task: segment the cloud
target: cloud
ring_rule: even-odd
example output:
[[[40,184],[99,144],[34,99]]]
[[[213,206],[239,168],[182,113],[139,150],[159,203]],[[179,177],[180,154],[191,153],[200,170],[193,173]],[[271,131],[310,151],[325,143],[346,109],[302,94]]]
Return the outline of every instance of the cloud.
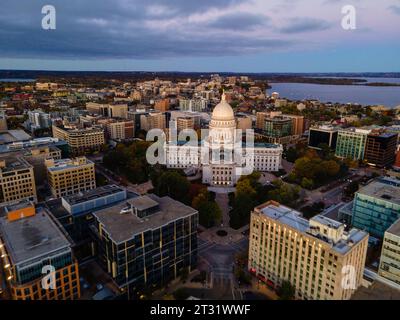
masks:
[[[398,15],[400,15],[400,5],[392,5],[387,8],[392,11],[394,13]]]
[[[215,0],[190,1],[178,0],[172,1],[154,0],[149,4],[143,0],[130,1],[126,0],[102,1],[87,0],[83,2],[76,0],[67,1],[53,0],[57,15],[57,30],[41,30],[41,4],[33,5],[29,0],[21,0],[28,5],[23,11],[20,3],[17,7],[14,1],[5,0],[6,4],[1,6],[8,8],[7,12],[17,12],[14,16],[0,12],[0,43],[8,43],[0,48],[0,57],[62,59],[116,59],[120,58],[155,59],[166,57],[232,55],[251,53],[291,46],[291,41],[264,36],[248,36],[245,32],[268,23],[268,17],[258,14],[235,12],[234,5],[243,4],[246,0]],[[194,15],[202,16],[199,22],[192,22]],[[232,11],[226,13],[220,10],[228,8]],[[233,34],[226,31],[237,32]]]
[[[261,14],[245,13],[239,12],[235,12],[237,13],[233,13],[220,16],[211,21],[208,25],[209,27],[214,28],[228,30],[251,30],[257,27],[264,26],[268,25],[270,21],[269,17]]]
[[[278,30],[282,33],[290,34],[309,32],[328,30],[331,26],[328,22],[320,19],[310,18],[293,18],[290,23],[283,27]]]

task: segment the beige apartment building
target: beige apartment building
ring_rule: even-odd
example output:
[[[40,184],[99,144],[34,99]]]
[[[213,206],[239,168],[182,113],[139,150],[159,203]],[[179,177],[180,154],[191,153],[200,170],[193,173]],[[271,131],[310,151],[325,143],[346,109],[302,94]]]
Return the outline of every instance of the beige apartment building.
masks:
[[[288,281],[295,287],[295,299],[320,300],[348,300],[361,284],[363,275],[368,243],[368,233],[357,229],[345,230],[345,225],[321,215],[316,216],[309,220],[302,218],[301,213],[273,201],[271,201],[255,208],[251,214],[248,270],[272,288],[279,288],[283,281]]]
[[[37,201],[35,180],[33,166],[28,163],[25,159],[18,157],[13,157],[12,156],[0,160],[0,203],[11,203],[22,200],[27,200],[35,202]]]
[[[47,171],[48,175],[48,181],[53,197],[59,198],[68,195],[74,194],[96,188],[95,171],[95,166],[93,162],[84,157],[78,157],[73,159],[62,159],[56,160],[52,159],[46,160]]]
[[[141,115],[140,118],[141,129],[148,131],[152,129],[158,129],[165,130],[166,128],[166,117],[164,113],[158,112],[153,112],[146,115]]]
[[[265,128],[265,119],[269,117],[270,113],[264,112],[257,112],[256,117],[256,128],[260,130],[264,130]]]
[[[400,218],[385,232],[383,241],[380,261],[379,272],[380,276],[391,281],[395,284],[400,288]]]
[[[134,126],[134,121],[132,120],[125,120],[127,121],[121,120],[123,121],[108,122],[106,125],[107,134],[110,139],[117,140],[123,140],[130,139],[134,138],[135,127]]]
[[[186,129],[190,129],[194,130],[195,129],[195,125],[194,118],[192,117],[186,116],[188,117],[178,117],[176,118],[177,128],[177,132],[181,132],[181,131]]]
[[[285,116],[292,119],[292,134],[295,135],[301,136],[304,132],[304,116],[294,115],[285,114]]]
[[[81,155],[88,151],[92,151],[99,150],[105,142],[104,134],[104,130],[98,127],[80,128],[64,128],[53,125],[52,127],[53,137],[58,138],[67,142],[69,146],[70,152],[75,155]]]

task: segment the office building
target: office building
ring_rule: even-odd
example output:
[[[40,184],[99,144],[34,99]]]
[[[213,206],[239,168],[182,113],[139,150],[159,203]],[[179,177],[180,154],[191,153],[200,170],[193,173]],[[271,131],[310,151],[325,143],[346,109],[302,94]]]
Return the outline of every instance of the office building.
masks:
[[[134,121],[132,120],[118,120],[116,121],[111,121],[106,124],[106,128],[107,136],[111,139],[119,141],[127,140],[132,139],[134,138],[135,130]]]
[[[148,131],[152,129],[158,129],[165,130],[166,128],[166,116],[164,113],[158,112],[153,112],[140,116],[140,128],[143,130]]]
[[[209,100],[208,100],[204,98],[195,98],[191,99],[179,99],[179,109],[182,111],[201,112],[205,111],[208,108]]]
[[[67,142],[69,147],[69,151],[74,155],[82,155],[88,152],[93,151],[97,151],[101,149],[105,142],[104,134],[104,130],[98,127],[80,128],[74,128],[60,127],[53,125],[52,128],[53,133],[53,137],[58,138]]]
[[[292,119],[285,116],[276,116],[274,117],[265,119],[265,123],[264,130],[266,135],[270,137],[279,138],[288,136],[292,135]]]
[[[103,115],[108,117],[115,118],[120,118],[127,119],[128,105],[126,104],[109,104],[108,107],[107,112],[104,114]]]
[[[198,212],[192,208],[168,197],[161,197],[151,194],[130,199],[114,206],[93,213],[95,220],[93,228],[98,240],[98,256],[103,267],[108,273],[122,292],[127,293],[128,299],[133,298],[144,288],[152,286],[163,285],[179,276],[185,270],[191,271],[195,269],[197,264],[197,240]]]
[[[354,160],[363,160],[364,158],[365,148],[367,137],[371,130],[367,129],[351,128],[352,129],[339,130],[338,132],[337,145],[336,143],[335,155],[340,158],[346,158]]]
[[[355,229],[345,232],[345,225],[321,215],[317,215],[308,221],[301,217],[301,213],[273,201],[270,201],[255,208],[251,214],[250,229],[249,258],[248,266],[249,271],[270,287],[277,289],[281,286],[283,281],[288,281],[295,289],[295,299],[313,300],[348,300],[361,284],[363,275],[368,243],[368,233]],[[347,276],[351,272],[355,277]]]
[[[0,134],[0,145],[12,144],[21,142],[25,142],[30,140],[33,138],[23,130],[15,129],[17,130],[13,130],[1,131]]]
[[[0,159],[0,203],[9,203],[26,199],[35,202],[37,201],[35,180],[33,166],[27,162],[24,158],[20,157],[10,156],[6,158]]]
[[[88,102],[87,104],[86,102],[86,109],[90,114],[94,114],[101,115],[106,117],[115,118],[122,118],[126,119],[127,117],[128,109],[128,105],[123,103],[108,104],[104,104],[92,102]]]
[[[396,168],[400,169],[400,147],[397,147],[396,160],[395,158],[394,168]]]
[[[48,181],[52,195],[57,198],[89,190],[96,187],[95,172],[95,167],[94,163],[85,157],[79,157],[72,159],[60,159],[58,160],[50,159],[45,162],[47,169]]]
[[[394,163],[397,144],[398,134],[385,132],[382,130],[373,130],[367,137],[365,149],[365,153],[364,158],[368,164],[382,168],[390,166]]]
[[[294,135],[301,136],[304,132],[304,116],[294,115],[289,115],[285,114],[284,116],[290,118],[292,121],[292,130],[291,134]]]
[[[336,127],[325,125],[317,127],[311,127],[309,130],[309,134],[308,145],[310,148],[319,149],[321,145],[325,145],[329,146],[332,150],[336,150],[336,146],[338,134],[338,130]]]
[[[195,120],[193,117],[185,116],[183,117],[178,117],[176,118],[177,130],[178,133],[182,131],[182,130],[189,129],[194,130],[195,128]]]
[[[398,220],[394,223],[385,231],[383,241],[378,274],[382,277],[391,281],[396,284],[400,289],[400,220]]]
[[[248,130],[252,129],[252,119],[250,116],[244,115],[238,115],[236,116],[237,124],[237,129],[241,129],[244,133],[247,129]]]
[[[28,119],[26,123],[26,127],[27,129],[32,131],[33,132],[38,129],[46,129],[51,127],[52,123],[51,121],[50,114],[46,113],[39,109],[38,110],[28,111]]]
[[[121,187],[114,185],[106,185],[97,188],[71,195],[68,195],[61,198],[49,200],[45,204],[52,217],[60,223],[74,243],[73,249],[76,257],[79,261],[86,258],[95,256],[94,241],[90,227],[93,222],[93,212],[109,207],[133,197],[133,195]]]
[[[4,111],[0,111],[0,131],[6,131],[8,130],[7,119],[6,115]]]
[[[256,129],[263,130],[265,130],[265,119],[268,118],[270,113],[264,112],[257,112],[256,115]]]
[[[80,286],[78,265],[74,258],[70,243],[60,229],[58,224],[51,219],[47,211],[42,208],[37,209],[37,214],[31,204],[22,202],[6,208],[8,215],[0,218],[0,248],[3,272],[12,299],[17,300],[74,300],[80,298]],[[43,277],[52,269],[44,269],[53,267],[55,272],[54,277],[49,276],[48,281]]]
[[[169,99],[158,99],[160,100],[156,100],[154,105],[154,109],[161,112],[165,112],[169,110]]]
[[[385,232],[396,220],[400,218],[400,181],[392,178],[378,178],[367,185],[361,188],[356,192],[353,203],[352,216],[352,225],[357,228],[365,230],[373,236],[379,238],[383,238]]]

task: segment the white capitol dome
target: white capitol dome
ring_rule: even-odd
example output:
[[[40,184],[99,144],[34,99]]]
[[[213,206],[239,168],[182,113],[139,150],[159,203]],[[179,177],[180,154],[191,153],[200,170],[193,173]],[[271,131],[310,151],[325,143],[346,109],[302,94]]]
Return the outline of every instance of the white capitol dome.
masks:
[[[233,110],[229,103],[226,100],[225,94],[223,94],[222,97],[221,102],[215,106],[215,107],[212,114],[212,120],[221,121],[231,121],[235,119]]]

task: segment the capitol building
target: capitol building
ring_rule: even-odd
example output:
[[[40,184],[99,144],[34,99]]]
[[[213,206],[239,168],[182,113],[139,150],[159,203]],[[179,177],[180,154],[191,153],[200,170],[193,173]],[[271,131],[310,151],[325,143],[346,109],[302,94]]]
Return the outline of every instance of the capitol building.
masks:
[[[213,110],[209,127],[208,135],[199,142],[191,144],[168,141],[165,146],[166,154],[166,164],[168,168],[192,169],[195,171],[202,170],[202,182],[213,187],[234,187],[241,176],[250,174],[255,171],[266,172],[273,172],[278,171],[281,167],[283,147],[279,144],[258,143],[254,143],[254,135],[247,132],[245,141],[243,141],[243,131],[235,129],[237,125],[233,110],[223,94],[221,101]]]

